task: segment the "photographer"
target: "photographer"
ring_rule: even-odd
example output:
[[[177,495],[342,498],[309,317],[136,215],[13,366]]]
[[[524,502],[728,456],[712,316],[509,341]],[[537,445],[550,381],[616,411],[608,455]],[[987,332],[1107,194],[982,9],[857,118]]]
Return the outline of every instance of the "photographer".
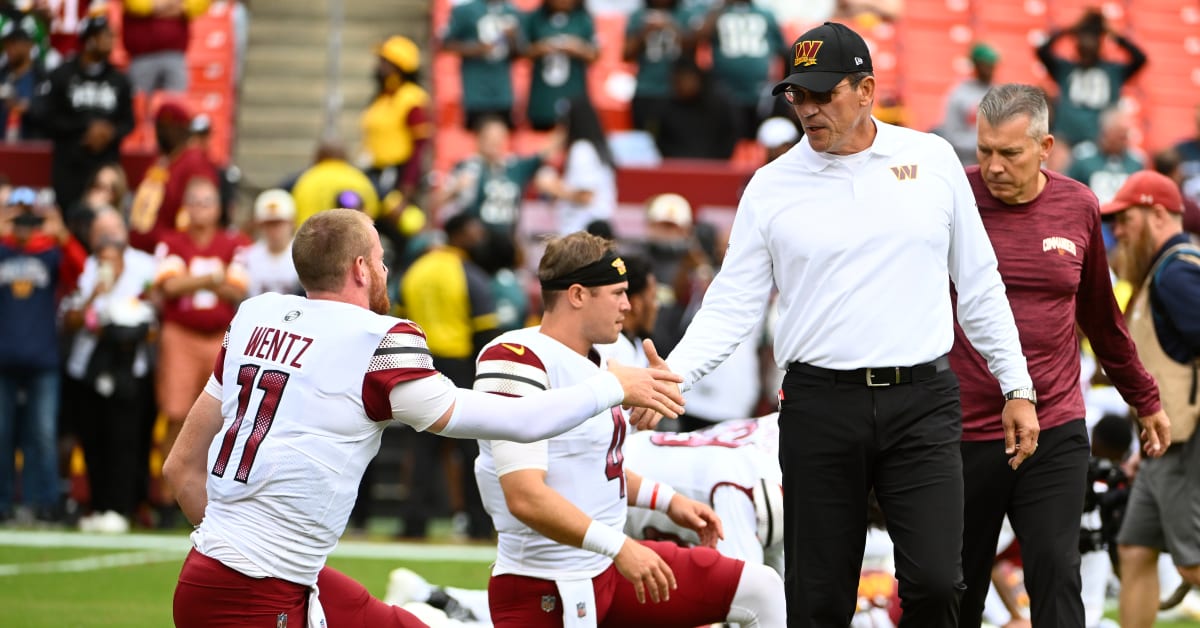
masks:
[[[1200,365],[1200,307],[1200,249],[1182,230],[1183,201],[1179,189],[1170,178],[1153,171],[1142,171],[1129,176],[1112,201],[1101,208],[1102,213],[1114,219],[1113,232],[1118,241],[1118,276],[1138,286],[1127,312],[1140,359],[1159,383],[1163,404],[1171,418],[1169,448],[1161,458],[1142,460],[1118,537],[1121,570],[1120,621],[1123,628],[1149,628],[1154,622],[1159,600],[1158,561],[1160,551],[1168,551],[1184,581],[1200,586],[1200,481],[1200,440],[1194,434],[1200,410],[1196,384]]]
[[[1116,535],[1129,497],[1130,481],[1122,467],[1129,454],[1133,437],[1128,418],[1115,414],[1107,414],[1094,425],[1091,432],[1091,455],[1089,462],[1080,539],[1082,590],[1086,626],[1090,628],[1099,625],[1103,615],[1109,577],[1118,566]]]
[[[150,331],[157,325],[156,313],[143,298],[158,269],[153,256],[128,246],[127,232],[119,212],[110,208],[99,210],[93,223],[91,242],[93,253],[87,260],[76,292],[65,304],[64,326],[75,334],[66,366],[68,380],[64,383],[72,393],[63,397],[77,408],[64,414],[75,418],[86,458],[92,514],[79,522],[84,531],[125,532],[129,527],[129,521],[145,491],[145,474],[154,407],[149,348]]]
[[[74,282],[83,264],[85,253],[79,243],[72,239],[56,208],[37,205],[35,191],[21,186],[10,193],[7,206],[0,210],[0,322],[0,429],[0,522],[12,516],[15,450],[14,435],[20,434],[19,446],[24,456],[22,497],[38,519],[53,520],[59,517],[59,484],[57,454],[57,421],[59,406],[59,362],[55,318],[57,293]]]

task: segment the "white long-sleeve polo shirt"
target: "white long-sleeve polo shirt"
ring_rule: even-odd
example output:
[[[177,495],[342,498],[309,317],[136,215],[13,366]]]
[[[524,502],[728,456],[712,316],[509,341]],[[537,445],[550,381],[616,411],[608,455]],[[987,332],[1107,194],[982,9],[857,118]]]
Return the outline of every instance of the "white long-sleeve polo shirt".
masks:
[[[814,152],[806,138],[787,153],[758,170],[746,188],[736,214],[724,262],[686,334],[667,360],[672,370],[685,376],[685,390],[726,358],[762,318],[773,285],[779,288],[779,311],[774,348],[779,368],[797,361],[831,369],[907,366],[929,362],[949,352],[954,341],[949,278],[958,290],[958,320],[975,348],[985,357],[1003,392],[1032,385],[992,248],[963,169],[950,145],[940,137],[873,121],[879,131],[872,146],[859,154],[841,157]]]

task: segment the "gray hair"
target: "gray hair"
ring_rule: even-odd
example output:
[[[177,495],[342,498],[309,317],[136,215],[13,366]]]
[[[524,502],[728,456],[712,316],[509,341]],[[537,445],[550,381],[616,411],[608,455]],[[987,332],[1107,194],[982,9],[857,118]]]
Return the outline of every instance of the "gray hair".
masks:
[[[980,102],[978,114],[992,126],[996,126],[1021,115],[1029,116],[1028,135],[1038,141],[1049,133],[1049,110],[1046,96],[1043,90],[1037,87],[1024,84],[1010,83],[996,86],[990,89]]]

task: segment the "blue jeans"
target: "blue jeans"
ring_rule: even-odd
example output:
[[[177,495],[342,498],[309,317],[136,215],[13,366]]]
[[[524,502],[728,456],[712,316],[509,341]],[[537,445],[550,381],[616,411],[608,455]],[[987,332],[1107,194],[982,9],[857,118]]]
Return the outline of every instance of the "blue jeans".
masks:
[[[15,466],[14,435],[19,435],[19,444],[24,456],[22,479],[22,493],[24,503],[38,510],[48,510],[58,506],[60,489],[57,454],[57,422],[60,399],[60,376],[57,369],[30,370],[23,372],[9,371],[0,373],[0,514],[12,510]],[[19,392],[24,392],[24,404],[18,407]]]

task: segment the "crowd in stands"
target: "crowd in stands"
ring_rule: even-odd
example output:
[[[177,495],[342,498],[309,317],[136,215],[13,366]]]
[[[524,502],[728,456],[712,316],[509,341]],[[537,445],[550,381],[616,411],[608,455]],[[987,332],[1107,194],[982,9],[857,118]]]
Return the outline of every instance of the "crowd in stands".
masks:
[[[469,388],[475,353],[496,335],[537,321],[540,308],[535,277],[539,234],[586,230],[618,240],[631,268],[641,263],[653,272],[629,297],[640,302],[625,328],[631,339],[651,336],[664,356],[683,335],[723,257],[728,221],[702,222],[685,189],[623,204],[617,182],[622,165],[643,157],[731,160],[740,146],[754,145],[757,165],[784,152],[803,136],[790,107],[769,90],[795,54],[783,25],[829,18],[887,23],[901,16],[889,2],[751,2],[747,0],[545,0],[518,8],[505,0],[468,0],[452,7],[433,47],[392,36],[377,48],[376,92],[361,117],[363,159],[355,162],[337,139],[322,140],[309,167],[259,195],[249,216],[237,216],[228,182],[208,145],[211,124],[183,99],[156,97],[150,121],[157,159],[140,181],[127,181],[118,159],[123,140],[137,131],[139,93],[187,91],[187,23],[211,8],[209,0],[125,1],[121,18],[125,71],[114,61],[116,42],[111,9],[81,11],[68,38],[50,28],[45,4],[0,10],[0,111],[9,141],[43,137],[53,142],[52,193],[0,184],[0,481],[0,520],[63,522],[106,531],[177,523],[171,497],[157,481],[157,468],[208,375],[238,302],[266,291],[300,293],[290,254],[290,235],[308,216],[337,206],[358,209],[374,218],[388,248],[389,283],[398,312],[426,329],[438,369]],[[1046,165],[1086,184],[1105,203],[1131,173],[1149,166],[1173,178],[1186,193],[1186,229],[1200,234],[1200,100],[1195,101],[1195,129],[1178,129],[1178,143],[1147,155],[1120,95],[1148,60],[1137,42],[1114,31],[1101,13],[1089,12],[1036,47],[1057,98],[1053,127],[1064,148]],[[431,514],[454,513],[457,530],[480,539],[492,534],[469,469],[475,443],[414,434],[406,451],[423,478],[411,482],[400,534],[424,537]],[[771,320],[763,320],[749,343],[688,394],[688,415],[663,427],[687,430],[772,409],[780,375],[770,354]],[[974,74],[948,92],[938,132],[953,144],[964,164],[975,162],[975,108],[1007,61],[1005,50],[981,40],[963,45]],[[608,115],[588,71],[614,42],[599,42],[594,15],[626,15],[616,55],[636,67],[624,119]],[[454,160],[431,154],[451,124],[471,129],[470,140],[453,147]],[[437,53],[460,57],[460,76],[428,75]],[[75,444],[82,450],[89,491],[69,488]],[[881,120],[902,124],[905,111],[893,94],[875,110]],[[461,89],[461,115],[447,115],[438,89]],[[370,472],[359,505],[370,510]],[[1124,58],[1113,61],[1109,39]]]

